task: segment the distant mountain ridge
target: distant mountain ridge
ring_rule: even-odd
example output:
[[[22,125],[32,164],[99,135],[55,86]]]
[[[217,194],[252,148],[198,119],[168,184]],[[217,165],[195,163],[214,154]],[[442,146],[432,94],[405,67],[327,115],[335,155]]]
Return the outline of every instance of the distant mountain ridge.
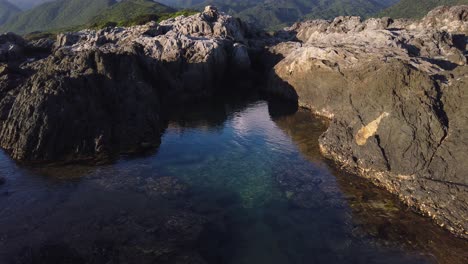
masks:
[[[206,0],[161,0],[157,1],[159,2],[166,5],[174,7],[179,7],[186,8],[195,6],[205,2],[209,2]],[[252,0],[254,1],[256,0]]]
[[[386,16],[394,18],[422,18],[428,12],[434,8],[438,6],[445,5],[451,6],[464,4],[468,4],[468,0],[416,0],[402,0],[379,13],[379,16]]]
[[[52,0],[6,0],[8,1],[16,6],[22,10],[27,10],[35,7],[44,3],[54,1]]]
[[[142,17],[159,15],[159,16],[177,12],[177,10],[173,8],[167,6],[150,0],[123,0],[116,3],[101,12],[90,21],[90,24],[94,26],[101,26],[107,23],[113,23],[117,25],[126,25],[129,23],[131,24],[139,21],[135,21]]]
[[[20,8],[5,0],[0,0],[0,25],[4,23],[15,16],[22,11],[19,9]]]
[[[306,18],[318,18],[329,19],[337,16],[346,15],[354,15],[366,17],[379,12],[384,9],[398,2],[398,0],[249,0],[158,0],[163,3],[170,6],[200,9],[207,5],[213,5],[219,8],[220,10],[239,17],[245,21],[264,28],[275,29],[279,28]]]
[[[0,27],[0,32],[11,31],[22,34],[25,33],[50,29],[71,27],[72,26],[83,24],[85,23],[97,15],[103,10],[116,3],[116,0],[59,0],[61,1],[56,1],[45,3],[32,9],[19,14]]]
[[[349,15],[366,17],[379,16],[418,18],[437,6],[442,5],[468,4],[468,0],[421,0],[417,1],[409,0],[0,0],[0,32],[12,31],[21,34],[39,31],[45,31],[74,28],[78,26],[93,25],[101,26],[109,24],[122,25],[129,25],[128,21],[134,22],[163,17],[169,13],[173,13],[182,8],[201,10],[207,5],[213,5],[222,11],[240,18],[244,21],[264,29],[275,30],[290,25],[295,22],[306,19],[331,19],[337,16]],[[10,2],[17,2],[23,9],[39,3],[41,4],[23,12]],[[144,20],[138,17],[147,15]]]
[[[56,0],[54,1],[45,3],[34,8],[20,13],[16,13],[15,16],[9,18],[6,23],[0,26],[0,32],[5,32],[10,31],[21,34],[39,31],[46,31],[62,29],[66,29],[93,24],[96,25],[104,25],[111,22],[115,24],[124,24],[124,22],[135,19],[139,16],[154,14],[163,14],[172,13],[177,10],[151,0]]]
[[[21,12],[21,9],[17,6],[6,0],[0,0],[0,24],[2,24],[9,19]]]

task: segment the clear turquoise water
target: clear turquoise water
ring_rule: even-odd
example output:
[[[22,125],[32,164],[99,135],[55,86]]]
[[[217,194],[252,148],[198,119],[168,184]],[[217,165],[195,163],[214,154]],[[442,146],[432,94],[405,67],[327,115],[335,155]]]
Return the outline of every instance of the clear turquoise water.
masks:
[[[235,264],[282,263],[468,263],[467,243],[452,236],[398,203],[391,195],[354,176],[341,173],[319,155],[317,140],[326,127],[326,122],[315,118],[305,110],[291,113],[264,101],[253,100],[249,103],[227,102],[188,107],[175,113],[162,138],[162,144],[158,149],[140,156],[126,156],[109,165],[92,166],[30,167],[15,164],[4,153],[0,154],[0,175],[6,178],[6,184],[0,186],[0,263],[231,263]]]

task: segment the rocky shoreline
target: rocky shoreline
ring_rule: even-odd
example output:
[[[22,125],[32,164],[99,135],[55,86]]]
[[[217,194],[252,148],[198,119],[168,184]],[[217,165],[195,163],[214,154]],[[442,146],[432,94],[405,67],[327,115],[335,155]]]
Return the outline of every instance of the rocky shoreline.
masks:
[[[468,86],[467,46],[468,42],[468,6],[438,7],[420,21],[393,20],[389,18],[362,20],[357,17],[339,17],[332,21],[316,20],[299,23],[272,36],[250,28],[237,19],[219,12],[213,7],[207,7],[203,13],[129,28],[110,28],[61,34],[56,41],[44,39],[28,42],[13,34],[0,35],[0,145],[16,160],[30,162],[100,161],[118,153],[135,152],[158,146],[164,128],[165,113],[179,104],[212,96],[224,89],[255,89],[251,80],[268,72],[268,83],[263,92],[285,98],[330,119],[332,124],[319,141],[324,155],[342,165],[344,169],[364,177],[395,194],[408,205],[418,209],[458,236],[468,238],[468,178],[465,172],[468,142],[468,101],[466,97]]]
[[[441,7],[432,11],[424,19],[415,22],[385,18],[362,21],[356,17],[340,17],[332,21],[310,21],[297,24],[286,30],[298,40],[279,44],[270,48],[271,52],[281,54],[285,57],[275,66],[270,78],[269,91],[292,100],[322,116],[332,119],[330,126],[320,140],[321,151],[327,157],[339,163],[342,168],[366,178],[397,195],[402,201],[434,219],[439,225],[462,237],[468,238],[468,177],[465,170],[468,124],[466,91],[468,87],[467,46],[468,28],[468,6]]]

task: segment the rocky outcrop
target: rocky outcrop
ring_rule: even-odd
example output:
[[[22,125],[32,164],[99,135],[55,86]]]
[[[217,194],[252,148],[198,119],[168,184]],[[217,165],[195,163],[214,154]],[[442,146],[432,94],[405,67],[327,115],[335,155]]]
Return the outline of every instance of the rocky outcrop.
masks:
[[[466,6],[461,6],[441,6],[431,11],[420,21],[412,24],[409,28],[412,29],[437,28],[450,32],[456,32],[463,33],[465,36],[468,32],[468,14],[466,10]]]
[[[414,22],[387,18],[362,21],[356,17],[339,17],[332,21],[319,20],[299,23],[288,29],[298,40],[271,47],[269,52],[286,57],[275,66],[270,78],[269,92],[297,101],[300,105],[311,109],[316,113],[331,119],[330,127],[320,140],[321,153],[341,164],[343,168],[367,178],[397,195],[407,204],[416,208],[459,236],[468,237],[468,178],[466,167],[468,123],[466,94],[468,90],[467,42],[468,6],[439,7],[420,21]]]
[[[338,17],[332,21],[318,20],[299,23],[271,37],[251,38],[257,35],[238,20],[209,6],[202,13],[187,17],[183,16],[160,22],[126,28],[110,28],[61,34],[55,42],[44,40],[28,42],[13,34],[0,35],[0,146],[8,151],[15,160],[37,162],[98,161],[110,159],[114,154],[158,147],[161,133],[165,128],[165,114],[177,103],[209,97],[239,81],[252,78],[251,71],[275,65],[270,77],[267,92],[285,97],[331,119],[330,126],[319,142],[322,153],[338,162],[346,169],[369,179],[397,195],[408,204],[433,217],[435,221],[459,236],[468,237],[468,178],[465,171],[466,150],[468,146],[468,101],[466,97],[468,87],[467,44],[468,6],[438,8],[419,21],[395,20],[388,18],[362,20],[357,17]],[[169,178],[164,178],[150,186],[155,193],[169,186],[183,192],[183,186]],[[267,46],[264,56],[252,56],[252,52],[262,50]]]
[[[2,146],[9,151],[15,159],[35,161],[57,161],[97,159],[107,158],[109,154],[120,151],[132,151],[139,147],[158,145],[162,124],[159,112],[159,93],[146,78],[146,72],[139,65],[138,57],[133,54],[108,54],[98,51],[86,51],[79,54],[57,54],[64,51],[58,50],[56,55],[40,62],[40,68],[24,84],[19,86],[7,118],[3,123],[0,134]]]
[[[71,161],[108,159],[114,153],[131,152],[159,145],[160,132],[164,129],[163,109],[175,103],[212,96],[230,76],[243,72],[250,67],[249,55],[245,45],[244,28],[240,21],[217,11],[214,7],[207,7],[205,12],[187,17],[183,16],[157,23],[152,22],[145,25],[126,28],[108,28],[101,30],[87,30],[59,35],[53,45],[48,41],[37,41],[29,43],[12,34],[4,35],[0,40],[0,59],[5,65],[0,75],[0,92],[2,96],[0,103],[0,145],[10,153],[13,158],[24,161]],[[40,59],[25,52],[25,47],[43,50],[52,49],[50,55]],[[11,61],[17,61],[17,67],[11,67]]]

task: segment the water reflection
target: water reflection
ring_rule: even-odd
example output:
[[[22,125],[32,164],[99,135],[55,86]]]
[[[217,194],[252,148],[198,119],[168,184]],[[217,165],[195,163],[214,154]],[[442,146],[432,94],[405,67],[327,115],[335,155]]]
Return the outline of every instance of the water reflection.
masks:
[[[4,155],[0,155],[0,173],[8,180],[0,188],[0,263],[248,263],[467,263],[467,243],[452,237],[444,231],[400,205],[393,197],[356,177],[338,172],[319,155],[317,139],[326,127],[326,121],[314,118],[309,112],[292,107],[242,98],[236,101],[205,103],[200,105],[180,107],[173,114],[158,150],[142,156],[126,156],[113,164],[100,166],[30,167],[18,166]]]

